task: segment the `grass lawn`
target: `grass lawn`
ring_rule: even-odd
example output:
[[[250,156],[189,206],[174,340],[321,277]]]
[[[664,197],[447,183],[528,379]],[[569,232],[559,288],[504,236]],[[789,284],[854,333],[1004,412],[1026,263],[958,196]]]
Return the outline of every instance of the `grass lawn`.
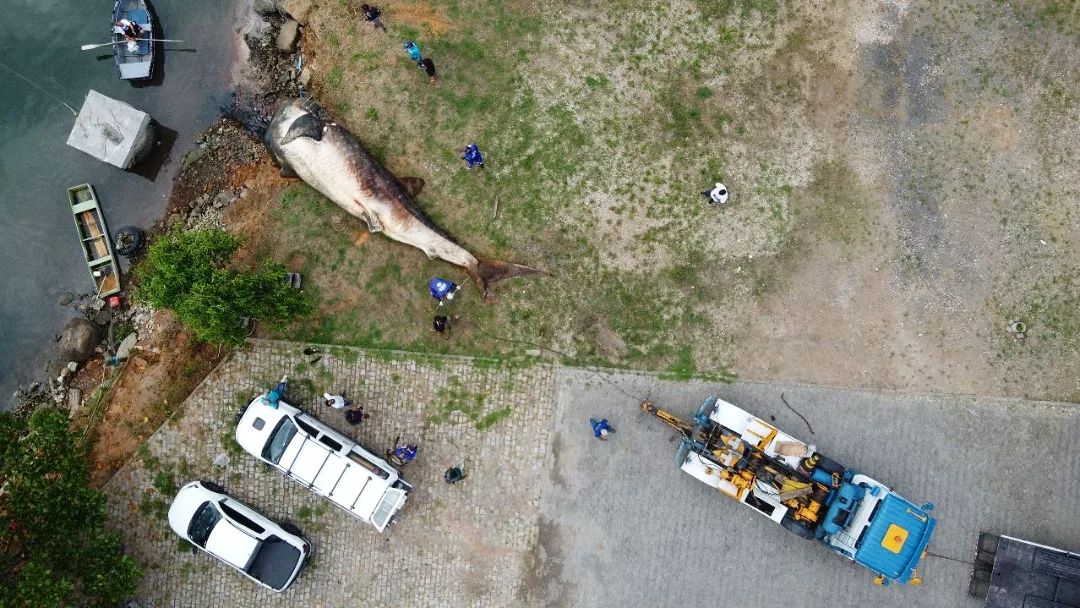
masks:
[[[312,11],[303,46],[315,97],[397,176],[421,176],[427,184],[417,204],[475,255],[543,267],[551,275],[496,284],[497,302],[489,306],[468,286],[448,310],[463,317],[451,341],[428,331],[435,308],[424,287],[432,275],[464,281],[463,271],[378,235],[366,236],[361,225],[301,182],[270,190],[264,205],[270,227],[253,247],[302,270],[321,301],[319,314],[280,335],[310,341],[501,356],[520,354],[541,345],[576,361],[720,376],[737,373],[835,384],[954,391],[1080,395],[1067,376],[1009,387],[1004,374],[1037,370],[1064,356],[1080,362],[1077,302],[1077,171],[1052,159],[1076,157],[1076,139],[1055,136],[1053,127],[1076,135],[1079,86],[1069,56],[1076,58],[1077,3],[1028,2],[1016,9],[998,3],[881,1],[866,3],[753,0],[610,1],[594,3],[447,0],[385,3],[386,34],[369,27],[351,0],[321,0]],[[401,49],[405,39],[414,39],[439,70],[439,82],[432,86]],[[1013,187],[1042,192],[1043,209],[1004,207],[1002,196]],[[1020,351],[1000,329],[1014,316],[1027,318],[1033,333]],[[478,142],[487,159],[486,171],[467,171],[457,149]],[[1051,243],[1054,262],[1032,274],[1032,237]],[[732,193],[725,209],[706,205],[701,192],[722,179]],[[1025,133],[1009,144],[1008,129]]]

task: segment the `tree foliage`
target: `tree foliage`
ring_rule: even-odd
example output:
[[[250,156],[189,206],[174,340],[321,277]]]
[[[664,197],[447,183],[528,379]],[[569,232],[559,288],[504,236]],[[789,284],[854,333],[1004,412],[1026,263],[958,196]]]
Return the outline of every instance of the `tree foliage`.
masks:
[[[229,266],[242,241],[218,228],[187,231],[175,231],[158,239],[149,249],[147,257],[138,268],[139,282],[136,297],[156,307],[172,309],[200,340],[217,343],[240,344],[248,333],[241,323],[242,318],[249,317],[280,326],[300,315],[309,314],[314,308],[310,298],[304,292],[292,288],[286,281],[287,270],[281,265],[267,260],[256,270],[242,271]]]
[[[119,537],[104,528],[106,502],[103,493],[89,486],[89,472],[84,452],[76,447],[76,439],[69,430],[67,413],[50,407],[37,410],[25,421],[7,413],[0,413],[0,484],[3,488],[0,497],[0,608],[53,608],[70,605],[114,606],[134,592],[136,579],[140,574],[130,557],[122,553]]]

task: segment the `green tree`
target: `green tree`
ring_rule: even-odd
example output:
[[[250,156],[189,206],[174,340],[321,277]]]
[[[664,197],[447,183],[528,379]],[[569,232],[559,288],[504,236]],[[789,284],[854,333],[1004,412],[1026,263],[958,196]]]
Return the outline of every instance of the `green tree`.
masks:
[[[69,429],[67,413],[48,406],[36,411],[25,421],[9,413],[0,413],[0,484],[3,488],[0,497],[0,608],[52,608],[71,605],[112,606],[132,595],[139,572],[131,558],[122,553],[119,536],[104,529],[106,502],[103,493],[89,486],[89,472],[85,456]]]
[[[231,262],[242,241],[218,228],[187,231],[174,231],[156,240],[138,269],[139,283],[135,297],[156,307],[172,309],[200,340],[217,343],[241,344],[248,333],[240,323],[244,316],[280,326],[300,315],[309,314],[315,307],[306,293],[292,288],[286,281],[286,269],[280,264],[266,260],[260,268],[245,271],[231,267]]]

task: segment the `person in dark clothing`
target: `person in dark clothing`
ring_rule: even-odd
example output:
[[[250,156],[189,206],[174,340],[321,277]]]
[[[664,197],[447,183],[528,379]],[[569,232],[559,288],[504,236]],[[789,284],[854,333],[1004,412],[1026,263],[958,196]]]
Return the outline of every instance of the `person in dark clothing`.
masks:
[[[454,466],[447,469],[444,473],[444,480],[447,484],[452,485],[466,478],[466,476],[460,466]]]
[[[361,9],[363,12],[367,21],[371,22],[375,29],[381,29],[386,33],[388,30],[381,20],[381,10],[374,6],[365,3],[361,5]]]
[[[433,84],[437,81],[437,77],[435,67],[433,61],[429,58],[423,58],[418,64],[419,68],[424,70],[429,77],[429,82]]]
[[[358,404],[346,411],[345,416],[346,421],[351,425],[355,426],[361,424],[369,415],[365,413],[363,405]]]
[[[448,316],[442,315],[436,315],[433,320],[433,325],[432,330],[441,335],[446,339],[450,339],[450,320]]]

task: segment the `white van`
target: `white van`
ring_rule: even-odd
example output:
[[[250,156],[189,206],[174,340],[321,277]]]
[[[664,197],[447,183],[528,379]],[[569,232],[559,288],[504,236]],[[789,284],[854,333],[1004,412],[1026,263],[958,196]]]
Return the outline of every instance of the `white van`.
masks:
[[[280,470],[286,475],[321,495],[359,519],[369,523],[381,533],[404,504],[412,486],[400,478],[398,471],[381,458],[372,454],[348,438],[281,399],[274,408],[264,394],[252,400],[240,413],[235,438],[245,451]]]

